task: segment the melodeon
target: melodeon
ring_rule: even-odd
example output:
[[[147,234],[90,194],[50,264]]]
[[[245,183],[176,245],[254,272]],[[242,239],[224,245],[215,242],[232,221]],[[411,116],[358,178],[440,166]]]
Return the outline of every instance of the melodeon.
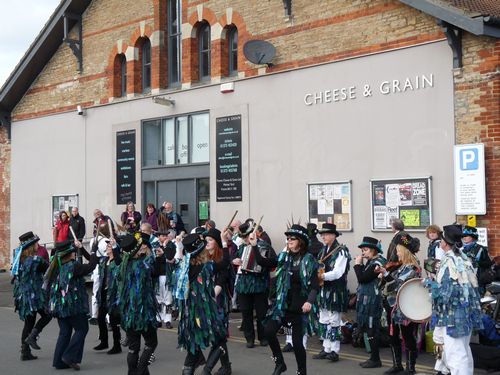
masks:
[[[241,259],[242,261],[241,270],[245,272],[258,273],[262,273],[263,271],[262,267],[257,264],[251,244],[244,247]],[[265,257],[266,250],[259,247],[257,248],[263,257]]]

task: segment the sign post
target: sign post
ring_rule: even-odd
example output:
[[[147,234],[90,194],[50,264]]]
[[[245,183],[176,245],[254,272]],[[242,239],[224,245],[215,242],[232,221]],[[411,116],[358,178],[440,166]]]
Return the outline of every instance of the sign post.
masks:
[[[482,215],[486,214],[485,168],[484,149],[484,144],[469,144],[467,145],[454,145],[454,152],[455,201],[455,213],[458,215]]]

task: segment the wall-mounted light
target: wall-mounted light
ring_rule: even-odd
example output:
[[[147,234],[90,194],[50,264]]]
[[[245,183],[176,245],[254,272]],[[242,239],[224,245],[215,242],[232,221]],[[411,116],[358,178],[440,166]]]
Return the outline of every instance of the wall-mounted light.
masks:
[[[174,106],[175,104],[175,100],[171,98],[159,97],[153,97],[152,99],[154,103],[167,106]]]
[[[76,111],[78,115],[83,116],[85,115],[85,112],[81,105],[77,105]]]

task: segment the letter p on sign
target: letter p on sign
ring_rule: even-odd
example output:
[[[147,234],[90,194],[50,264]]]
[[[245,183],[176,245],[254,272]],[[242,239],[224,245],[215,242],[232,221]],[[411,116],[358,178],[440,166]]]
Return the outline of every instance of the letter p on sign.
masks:
[[[470,149],[464,149],[460,150],[460,169],[463,170],[475,170],[479,168],[478,152],[477,148],[472,148]]]

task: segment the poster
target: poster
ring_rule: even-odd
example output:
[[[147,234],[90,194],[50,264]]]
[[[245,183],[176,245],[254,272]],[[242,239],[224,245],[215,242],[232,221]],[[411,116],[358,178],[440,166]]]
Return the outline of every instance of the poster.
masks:
[[[385,185],[385,195],[386,203],[385,201],[386,206],[391,207],[396,207],[400,205],[400,202],[399,197],[400,199],[399,190],[399,184],[389,184]]]
[[[400,218],[403,222],[405,225],[405,227],[419,227],[420,225],[420,210],[418,209],[401,209],[400,212]]]
[[[424,182],[416,182],[412,183],[412,201],[414,206],[425,206],[427,203],[426,186]]]
[[[338,231],[343,230],[347,231],[352,230],[351,203],[351,187],[350,182],[334,182],[332,183],[320,183],[308,184],[308,206],[309,222],[316,223],[319,227],[324,223],[335,223]]]
[[[208,211],[208,201],[199,201],[199,211],[198,209],[199,215],[199,220],[206,220],[209,218]]]
[[[387,207],[385,206],[375,206],[374,209],[374,228],[379,229],[386,229],[387,227]]]
[[[216,118],[216,202],[227,202],[242,201],[242,143],[241,120],[241,115],[233,115],[224,117]]]
[[[404,222],[406,230],[424,231],[426,227],[432,223],[431,200],[431,177],[422,177],[420,178],[409,178],[378,180],[371,180],[371,188],[372,230],[377,231],[387,231],[391,229],[391,225],[394,219],[400,219]]]
[[[412,190],[411,183],[404,183],[399,186],[400,204],[400,206],[411,206],[412,204]]]
[[[374,204],[376,205],[380,205],[384,206],[385,204],[385,187],[383,186],[375,186],[374,191]]]

